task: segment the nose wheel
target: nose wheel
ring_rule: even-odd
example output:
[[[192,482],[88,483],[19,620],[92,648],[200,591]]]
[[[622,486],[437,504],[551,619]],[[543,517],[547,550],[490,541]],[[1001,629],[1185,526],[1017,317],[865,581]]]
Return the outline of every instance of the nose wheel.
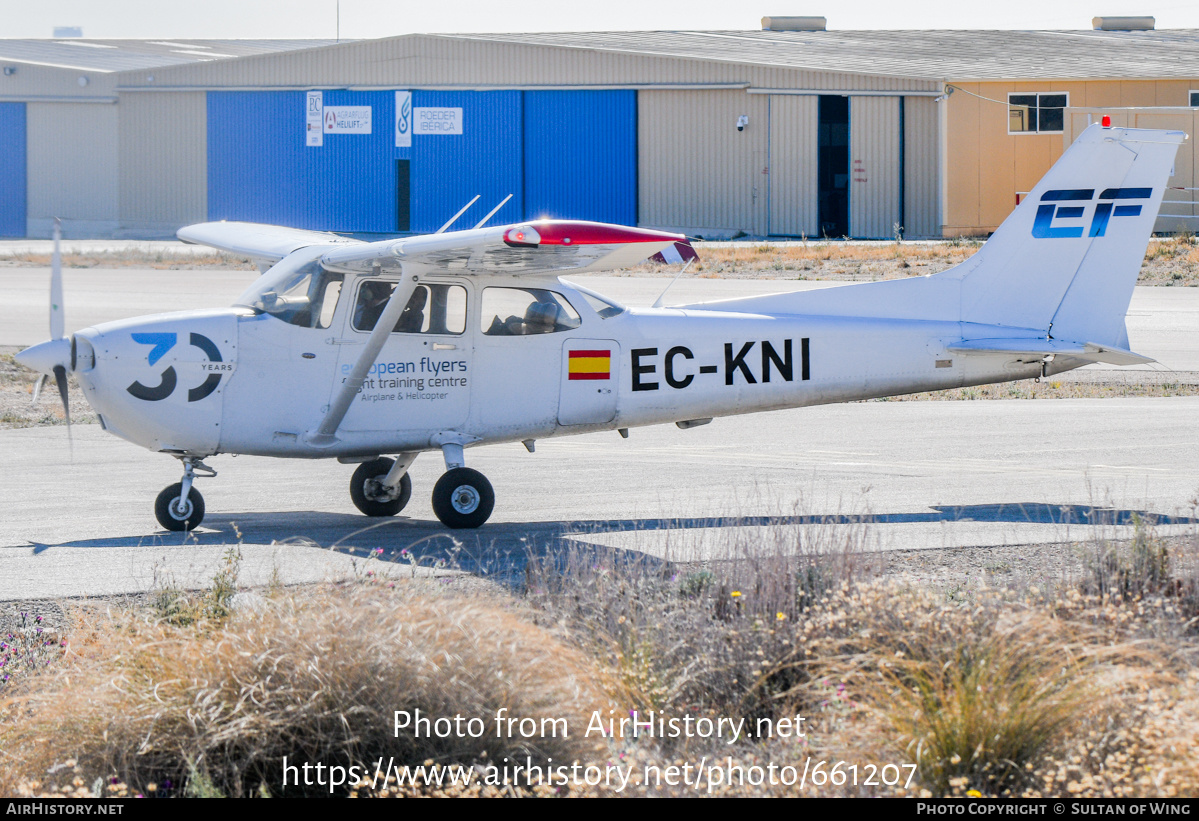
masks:
[[[182,491],[183,486],[181,482],[167,487],[157,497],[155,503],[155,516],[161,526],[170,531],[190,531],[199,525],[205,515],[205,505],[201,494],[193,487],[184,498]]]
[[[205,465],[200,460],[193,457],[180,457],[184,467],[184,473],[182,481],[167,487],[157,497],[155,503],[155,516],[161,526],[170,531],[189,531],[200,525],[205,513],[205,505],[202,495],[192,486],[198,472],[205,476],[217,476],[216,471]]]

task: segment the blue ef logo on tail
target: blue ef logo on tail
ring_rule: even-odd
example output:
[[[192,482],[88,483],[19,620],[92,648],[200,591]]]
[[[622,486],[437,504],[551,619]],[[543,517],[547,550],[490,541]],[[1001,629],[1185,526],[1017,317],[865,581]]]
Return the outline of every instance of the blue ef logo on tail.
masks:
[[[1032,235],[1036,238],[1079,238],[1083,236],[1084,225],[1054,225],[1054,220],[1082,220],[1086,209],[1086,205],[1056,204],[1060,202],[1069,203],[1083,202],[1088,203],[1094,199],[1095,189],[1049,190],[1042,195],[1033,224]],[[1152,188],[1109,188],[1100,192],[1087,234],[1091,238],[1104,236],[1109,222],[1114,217],[1137,216],[1141,214],[1142,205],[1116,204],[1117,200],[1146,200],[1152,195]]]

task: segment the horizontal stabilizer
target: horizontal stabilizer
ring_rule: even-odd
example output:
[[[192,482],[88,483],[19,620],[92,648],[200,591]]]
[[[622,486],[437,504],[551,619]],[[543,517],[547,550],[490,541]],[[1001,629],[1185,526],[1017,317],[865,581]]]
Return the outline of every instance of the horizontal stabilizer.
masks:
[[[206,245],[226,252],[245,256],[257,261],[277,262],[298,249],[318,245],[364,244],[360,241],[340,236],[335,234],[254,223],[218,221],[197,224],[178,229],[177,236],[182,240],[189,243]]]
[[[1155,360],[1121,348],[1093,343],[1080,343],[1040,338],[1032,339],[999,338],[961,341],[948,346],[949,351],[965,355],[1008,355],[1024,359],[1030,362],[1044,360],[1047,356],[1072,358],[1123,366],[1151,363]]]

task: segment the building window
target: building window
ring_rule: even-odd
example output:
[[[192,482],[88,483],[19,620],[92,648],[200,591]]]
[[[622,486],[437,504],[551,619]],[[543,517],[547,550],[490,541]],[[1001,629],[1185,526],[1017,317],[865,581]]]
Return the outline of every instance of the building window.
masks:
[[[1062,133],[1064,129],[1064,110],[1068,105],[1068,93],[1010,93],[1008,97],[1009,111],[1008,134],[1027,133]]]
[[[1191,90],[1189,93],[1189,107],[1199,107],[1199,91]]]

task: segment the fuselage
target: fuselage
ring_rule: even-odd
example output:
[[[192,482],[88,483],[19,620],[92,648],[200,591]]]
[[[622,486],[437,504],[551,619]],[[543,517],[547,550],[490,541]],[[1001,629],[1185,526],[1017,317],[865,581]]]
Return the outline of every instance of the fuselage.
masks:
[[[370,336],[355,308],[368,277],[345,278],[334,306],[325,305],[321,320],[240,307],[154,316],[98,325],[77,334],[94,350],[94,360],[76,375],[108,430],[151,450],[202,456],[224,452],[300,458],[350,457],[435,449],[438,434],[457,434],[472,444],[532,439],[666,423],[697,423],[716,417],[1027,378],[1040,375],[1042,366],[1011,361],[1010,357],[956,356],[945,349],[961,338],[1001,333],[948,321],[885,320],[686,308],[619,308],[558,279],[517,284],[502,278],[425,276],[420,281],[441,307],[431,304],[424,328],[391,333],[331,445],[320,447],[307,441]],[[527,292],[543,305],[558,301],[563,322],[536,328],[516,317],[515,332],[503,330],[492,304],[518,303]],[[1060,360],[1053,372],[1076,366]]]

